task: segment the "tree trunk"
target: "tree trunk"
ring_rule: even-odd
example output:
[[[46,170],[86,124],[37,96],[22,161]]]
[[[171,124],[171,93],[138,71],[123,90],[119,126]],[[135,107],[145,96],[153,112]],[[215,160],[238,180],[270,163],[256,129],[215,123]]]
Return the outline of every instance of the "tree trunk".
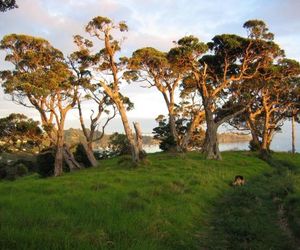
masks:
[[[293,113],[292,118],[292,152],[294,155],[296,150],[295,149],[295,117]]]
[[[269,111],[265,110],[265,119],[263,131],[262,143],[261,144],[261,151],[267,152],[269,151],[268,149],[269,133],[268,134],[269,126],[269,121],[270,117],[268,112]]]
[[[57,136],[56,151],[55,155],[54,170],[54,176],[60,176],[63,172],[63,150],[64,152],[63,145],[64,143],[63,134],[61,130],[57,131],[58,135]]]
[[[203,147],[203,151],[207,159],[211,159],[222,160],[222,158],[219,150],[219,146],[217,134],[217,128],[213,121],[209,123],[207,123],[207,127],[206,131],[204,144]]]
[[[140,160],[139,155],[139,150],[135,142],[133,134],[129,124],[125,108],[122,102],[118,102],[116,103],[118,107],[118,108],[121,118],[125,132],[127,138],[130,146],[131,156],[132,154],[132,159],[134,163],[139,163]]]
[[[177,131],[175,118],[172,112],[169,112],[169,117],[170,131],[173,138],[176,144],[176,151],[178,152],[182,152],[183,150],[181,146],[180,139],[178,135],[178,132]]]
[[[195,130],[195,129],[199,124],[202,120],[204,115],[203,112],[204,111],[199,111],[193,119],[189,127],[187,132],[184,136],[182,140],[182,142],[181,147],[183,151],[188,151],[188,146],[192,137],[192,135]]]
[[[205,105],[205,110],[206,126],[207,126],[205,135],[205,139],[203,147],[203,152],[205,155],[207,159],[212,159],[221,160],[222,158],[219,149],[219,145],[218,141],[217,132],[218,127],[214,120],[213,115],[213,113],[208,105]]]
[[[69,167],[70,171],[79,170],[77,169],[82,169],[83,167],[75,160],[74,156],[67,145],[67,144],[64,143],[63,146],[63,158],[68,167]]]
[[[141,128],[139,123],[137,122],[135,122],[133,123],[136,135],[136,143],[139,153],[139,158],[142,159],[146,157],[146,153],[143,149],[143,145]]]
[[[91,165],[92,166],[94,167],[98,165],[98,163],[94,155],[93,151],[92,142],[88,142],[88,144],[82,143],[84,149],[87,157]]]

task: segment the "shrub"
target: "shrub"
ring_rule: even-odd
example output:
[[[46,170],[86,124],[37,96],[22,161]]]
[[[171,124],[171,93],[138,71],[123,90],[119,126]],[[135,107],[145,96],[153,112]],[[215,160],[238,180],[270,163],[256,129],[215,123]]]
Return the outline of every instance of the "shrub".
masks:
[[[129,154],[131,153],[130,149],[130,145],[125,134],[120,134],[116,132],[110,136],[109,146],[114,155],[124,155]]]
[[[28,173],[28,169],[24,164],[20,163],[16,163],[16,162],[8,164],[8,163],[1,162],[0,165],[0,179],[15,180],[17,177],[26,175]]]
[[[74,156],[76,160],[77,161],[82,165],[86,167],[90,167],[91,165],[91,164],[86,154],[86,152],[83,144],[81,143],[79,143],[76,147],[76,149],[74,153]]]
[[[28,174],[28,169],[26,165],[22,163],[19,163],[13,166],[16,168],[16,172],[17,176],[23,176],[27,174]]]
[[[36,163],[36,161],[32,160],[22,159],[20,159],[16,161],[14,165],[21,164],[22,164],[26,167],[29,172],[37,172],[38,167]]]
[[[54,175],[54,171],[55,153],[55,149],[53,148],[49,148],[44,150],[37,156],[37,163],[38,167],[37,172],[43,177],[48,177]]]
[[[55,147],[51,147],[41,151],[37,157],[37,172],[43,177],[47,177],[52,176],[54,175],[54,171],[55,165],[54,167],[55,161],[55,157],[56,151]],[[67,166],[67,165],[64,160],[63,165],[63,171],[65,172],[69,172],[70,170]]]
[[[17,167],[15,166],[7,165],[6,168],[6,174],[5,179],[10,180],[12,181],[16,179],[17,175]]]

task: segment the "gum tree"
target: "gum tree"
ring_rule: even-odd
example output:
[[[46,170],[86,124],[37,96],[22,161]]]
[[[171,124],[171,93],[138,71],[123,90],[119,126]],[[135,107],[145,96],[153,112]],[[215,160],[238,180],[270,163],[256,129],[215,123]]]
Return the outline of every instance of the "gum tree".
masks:
[[[69,63],[75,74],[77,84],[80,88],[80,93],[77,97],[77,105],[80,123],[86,142],[81,143],[91,166],[96,166],[98,163],[94,155],[93,148],[93,143],[102,139],[104,135],[105,129],[108,124],[116,115],[116,109],[109,97],[92,83],[93,78],[91,73],[92,67],[99,63],[100,58],[98,54],[92,56],[91,49],[93,46],[93,42],[78,35],[74,36],[74,41],[78,48],[78,50],[72,53],[69,57]],[[96,105],[96,110],[92,109],[89,118],[89,126],[84,120],[82,105],[86,100]],[[100,120],[105,113],[107,116],[105,122],[101,124]],[[98,133],[101,126],[101,134],[95,137],[97,131]]]
[[[97,39],[102,47],[96,54],[99,58],[99,63],[95,64],[92,72],[97,80],[97,86],[102,89],[105,94],[109,97],[111,101],[116,107],[121,117],[126,136],[128,140],[130,147],[133,163],[139,163],[140,157],[144,154],[142,148],[140,140],[141,134],[138,124],[135,123],[136,138],[130,126],[129,121],[127,116],[127,112],[132,106],[128,98],[121,94],[120,87],[122,81],[123,73],[125,66],[125,60],[116,58],[117,54],[121,49],[121,42],[113,38],[114,32],[126,32],[128,29],[127,25],[123,22],[115,23],[108,18],[99,16],[91,20],[86,27],[86,31],[93,37]]]
[[[269,56],[272,51],[277,50],[277,45],[270,41],[266,41],[252,36],[256,32],[256,28],[252,30],[253,26],[257,25],[257,23],[252,23],[244,27],[250,30],[250,36],[246,38],[231,34],[216,35],[207,45],[210,53],[197,55],[195,50],[199,45],[198,39],[194,37],[185,37],[179,40],[176,48],[172,49],[173,58],[180,60],[189,72],[189,76],[183,81],[186,88],[193,88],[198,90],[201,96],[205,112],[206,126],[206,132],[203,151],[208,159],[221,159],[221,155],[219,151],[217,135],[217,131],[220,126],[234,117],[239,115],[245,111],[252,98],[238,98],[244,90],[243,82],[254,77],[265,65],[268,61]]]
[[[232,125],[239,129],[250,129],[252,137],[251,148],[253,149],[258,149],[263,153],[268,153],[270,150],[270,145],[275,133],[281,130],[285,120],[295,115],[297,108],[297,103],[299,99],[299,84],[300,66],[298,62],[290,59],[283,58],[273,63],[261,74],[254,79],[252,79],[252,84],[255,83],[261,86],[260,91],[255,96],[254,102],[248,107],[243,115],[231,121]]]
[[[170,132],[175,144],[176,149],[178,152],[185,151],[189,142],[190,136],[193,132],[199,123],[200,118],[203,114],[201,108],[191,114],[194,116],[191,119],[190,125],[184,136],[180,135],[176,125],[176,114],[175,110],[178,105],[175,100],[176,91],[179,92],[179,88],[183,78],[184,78],[186,71],[174,60],[170,60],[172,55],[168,53],[162,52],[154,48],[147,47],[135,51],[129,60],[128,67],[131,71],[127,71],[127,77],[131,78],[134,81],[139,81],[146,82],[149,87],[155,87],[162,95],[168,110]],[[198,47],[200,53],[207,48],[204,44]]]
[[[1,42],[1,49],[7,52],[5,60],[13,64],[13,69],[0,72],[3,81],[2,85],[6,93],[11,95],[13,101],[24,106],[35,108],[40,114],[42,125],[50,139],[51,143],[56,148],[54,176],[62,175],[63,170],[63,161],[65,161],[71,170],[81,167],[75,160],[65,143],[64,138],[64,129],[67,113],[76,105],[77,91],[77,87],[72,80],[73,76],[65,62],[62,52],[53,47],[49,42],[43,39],[26,35],[11,34],[4,37]]]

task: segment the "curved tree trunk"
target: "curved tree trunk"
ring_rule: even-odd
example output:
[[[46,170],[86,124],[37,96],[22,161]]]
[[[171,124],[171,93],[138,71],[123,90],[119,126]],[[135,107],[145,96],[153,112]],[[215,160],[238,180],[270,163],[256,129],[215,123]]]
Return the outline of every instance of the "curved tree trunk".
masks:
[[[94,167],[98,165],[97,159],[95,158],[93,149],[92,142],[88,142],[87,145],[83,144],[84,148],[86,152],[87,157],[90,162],[91,166],[92,166]]]
[[[63,146],[63,156],[64,160],[68,167],[69,167],[70,171],[77,170],[83,168],[76,160],[74,157],[73,153],[72,153],[67,145],[67,144],[64,143]]]
[[[125,132],[127,138],[130,146],[131,156],[132,154],[132,159],[134,163],[140,163],[139,150],[135,142],[135,140],[131,129],[129,123],[126,112],[125,108],[122,102],[117,102],[118,108],[121,118]]]
[[[195,116],[192,121],[189,127],[187,132],[184,136],[182,140],[181,147],[184,152],[188,151],[188,146],[192,137],[192,135],[196,128],[202,120],[204,116],[204,112],[203,111],[199,111]]]

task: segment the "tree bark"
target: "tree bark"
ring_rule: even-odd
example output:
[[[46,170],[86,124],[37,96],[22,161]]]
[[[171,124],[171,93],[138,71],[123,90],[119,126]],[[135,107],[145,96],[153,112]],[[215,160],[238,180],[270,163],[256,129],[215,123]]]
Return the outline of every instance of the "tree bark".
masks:
[[[132,159],[134,163],[139,163],[140,159],[139,154],[139,150],[135,142],[135,140],[132,131],[130,127],[125,108],[122,102],[121,101],[117,101],[119,102],[116,102],[121,118],[125,132],[127,138],[130,146],[131,156],[132,154]]]
[[[63,134],[61,130],[57,131],[58,135],[57,138],[56,151],[55,155],[54,170],[54,176],[60,176],[63,172],[63,150],[64,152],[63,145],[64,143]]]
[[[83,167],[75,160],[74,156],[67,145],[67,144],[64,143],[63,148],[63,154],[64,160],[68,167],[69,167],[70,171],[79,170],[77,169],[82,169]]]
[[[295,117],[293,113],[292,118],[292,152],[294,155],[296,151],[295,148]]]
[[[205,139],[203,147],[203,152],[205,155],[207,159],[211,159],[222,160],[222,158],[219,149],[219,145],[218,141],[217,132],[218,127],[214,120],[213,115],[213,114],[209,108],[205,108],[205,112],[206,122],[207,127],[205,135]]]
[[[265,117],[263,133],[262,141],[261,146],[261,151],[265,151],[268,152],[268,148],[269,134],[268,132],[269,128],[269,121],[270,117],[268,112],[269,111],[265,110]]]
[[[86,146],[83,142],[83,146],[86,152],[87,157],[90,162],[91,166],[95,167],[96,166],[98,165],[98,162],[94,155],[93,146],[92,147],[92,142],[88,142]]]
[[[189,127],[187,132],[184,136],[182,140],[181,147],[184,152],[188,151],[188,146],[192,137],[192,135],[196,128],[202,120],[204,116],[204,112],[203,111],[199,111],[195,116],[192,121]]]
[[[219,150],[219,146],[217,134],[217,128],[215,125],[211,123],[210,125],[207,124],[206,134],[205,135],[205,139],[203,147],[203,151],[207,159],[211,159],[222,160],[222,158]]]
[[[145,158],[146,158],[146,153],[143,149],[142,132],[140,125],[138,122],[133,122],[136,135],[136,143],[139,153],[139,159],[141,160]]]

